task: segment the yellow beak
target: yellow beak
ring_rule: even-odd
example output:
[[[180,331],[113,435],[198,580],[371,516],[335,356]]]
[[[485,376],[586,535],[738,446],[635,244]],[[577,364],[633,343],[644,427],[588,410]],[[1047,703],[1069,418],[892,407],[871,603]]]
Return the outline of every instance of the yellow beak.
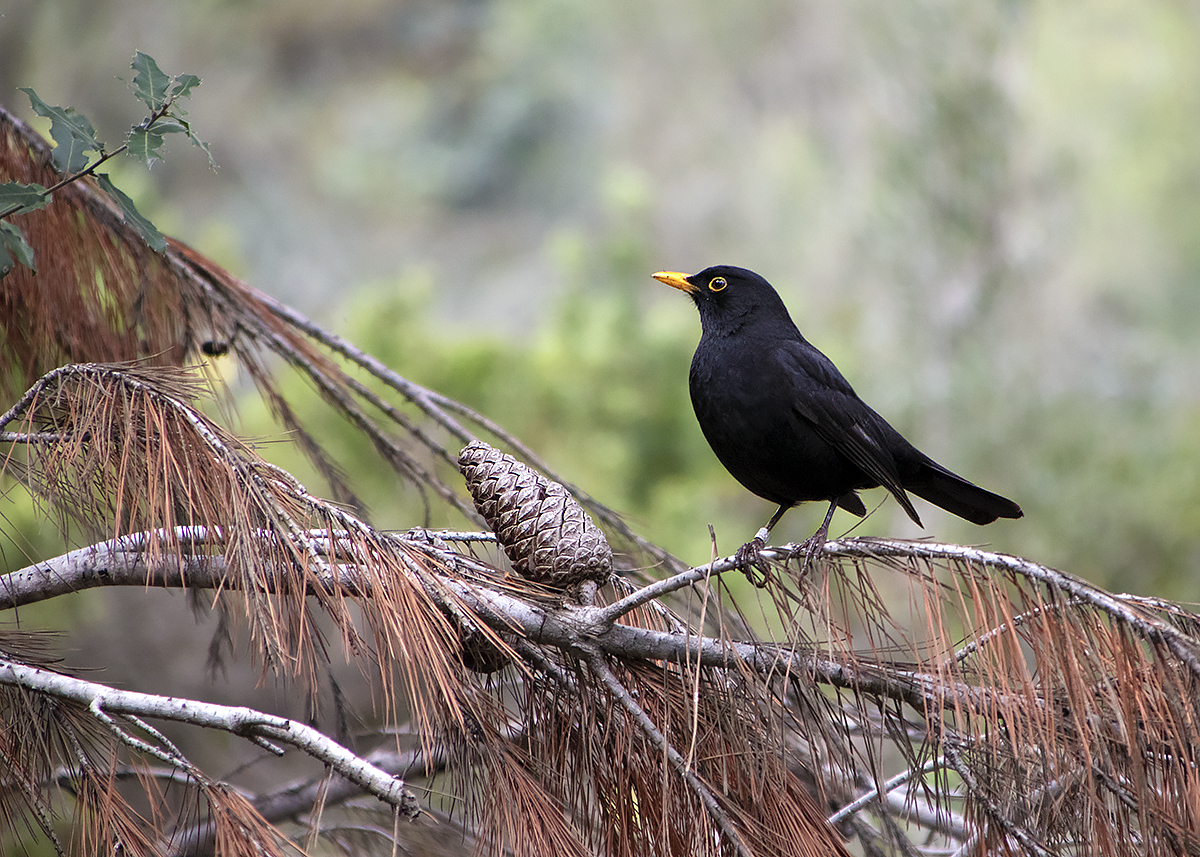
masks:
[[[688,275],[680,272],[662,271],[651,275],[657,280],[682,291],[690,293],[696,290],[696,287],[687,280]]]

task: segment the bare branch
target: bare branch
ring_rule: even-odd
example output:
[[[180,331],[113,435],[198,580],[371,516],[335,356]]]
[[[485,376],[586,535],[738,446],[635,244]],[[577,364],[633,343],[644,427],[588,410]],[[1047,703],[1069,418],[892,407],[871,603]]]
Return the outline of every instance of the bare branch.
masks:
[[[1051,587],[1075,597],[1135,629],[1148,641],[1164,644],[1184,663],[1195,676],[1200,677],[1200,644],[1170,624],[1139,609],[1145,600],[1123,599],[1081,579],[1018,557],[964,546],[914,541],[873,538],[856,538],[827,542],[824,554],[831,556],[859,557],[880,559],[893,557],[960,560],[1002,570]],[[787,557],[795,556],[801,546],[790,544],[780,549]]]
[[[734,558],[729,557],[677,573],[672,576],[647,585],[602,609],[599,620],[603,623],[610,624],[638,607],[645,605],[671,593],[731,570],[737,570],[739,566]],[[769,556],[768,551],[763,551],[763,556]]]
[[[917,777],[922,776],[945,765],[945,759],[940,758],[929,761],[919,768],[914,768],[904,771],[872,789],[828,817],[827,822],[831,824],[836,824],[871,803],[887,798],[895,789]]]
[[[415,796],[405,788],[403,782],[361,758],[315,729],[297,721],[266,714],[249,708],[226,706],[191,700],[121,690],[5,659],[0,659],[0,684],[13,685],[75,703],[89,709],[98,717],[116,714],[169,720],[223,731],[250,739],[261,738],[291,745],[326,764],[367,792],[398,808],[411,819],[421,812]]]
[[[309,812],[317,802],[323,789],[326,805],[335,805],[359,796],[363,793],[361,785],[340,775],[331,780],[323,773],[320,777],[285,784],[269,792],[255,796],[246,795],[256,810],[267,822],[278,823]],[[363,756],[363,760],[404,783],[414,777],[426,777],[442,770],[446,762],[445,752],[429,755],[418,749],[402,753],[384,746]],[[210,818],[192,827],[174,832],[171,837],[171,846],[174,857],[189,857],[210,852],[216,827]]]

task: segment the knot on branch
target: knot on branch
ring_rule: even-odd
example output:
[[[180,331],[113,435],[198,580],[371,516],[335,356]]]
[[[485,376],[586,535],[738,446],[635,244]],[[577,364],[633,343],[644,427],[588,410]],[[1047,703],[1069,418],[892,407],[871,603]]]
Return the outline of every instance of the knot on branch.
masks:
[[[477,509],[492,528],[516,571],[528,580],[558,588],[568,588],[590,580],[603,586],[612,576],[612,551],[602,531],[562,485],[546,478],[526,465],[482,442],[474,442],[461,449],[458,462]]]

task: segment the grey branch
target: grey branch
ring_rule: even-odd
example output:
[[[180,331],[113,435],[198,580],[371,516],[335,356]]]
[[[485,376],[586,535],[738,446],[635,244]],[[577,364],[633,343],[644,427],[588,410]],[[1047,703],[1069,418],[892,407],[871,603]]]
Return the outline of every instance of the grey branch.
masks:
[[[496,631],[521,633],[528,641],[572,651],[583,644],[619,658],[658,660],[720,668],[742,666],[762,674],[796,672],[833,686],[901,700],[917,708],[952,708],[966,704],[981,711],[1004,694],[998,690],[934,678],[917,671],[896,668],[868,670],[851,661],[841,661],[789,645],[739,641],[682,633],[668,633],[614,622],[612,608],[541,604],[462,579],[443,575],[439,580]],[[237,585],[225,573],[224,558],[219,554],[164,555],[151,567],[146,549],[149,540],[173,538],[182,544],[221,546],[222,534],[191,526],[174,531],[137,534],[71,552],[0,577],[0,609],[9,609],[61,594],[99,586],[124,586],[213,589]],[[949,545],[857,539],[826,543],[826,553],[854,557],[886,550],[896,557],[903,548],[927,552],[942,549],[965,559],[984,552]],[[351,565],[325,565],[318,580],[329,592],[337,588],[357,597],[371,597],[369,586]],[[420,530],[391,536],[398,545],[433,556],[441,563],[457,562],[469,570],[479,570],[471,558],[438,550],[430,542],[436,531]],[[710,566],[701,566],[648,586],[629,597],[644,601],[706,577]],[[801,545],[764,549],[764,555],[781,561],[798,555]],[[711,564],[713,574],[736,567],[733,558],[724,558]],[[311,541],[328,540],[329,534],[306,533]],[[1139,614],[1140,621],[1170,627]],[[429,595],[440,600],[444,595],[434,588]]]
[[[646,738],[657,750],[665,755],[671,766],[698,798],[710,816],[740,857],[751,857],[750,850],[712,791],[689,766],[682,756],[670,743],[608,666],[599,650],[592,649],[587,652],[587,659],[592,671],[635,722]]]
[[[258,738],[290,745],[323,762],[365,791],[392,805],[412,819],[419,815],[419,806],[414,795],[405,788],[404,782],[363,759],[319,731],[302,723],[244,707],[228,706],[123,690],[0,658],[0,683],[22,687],[35,692],[74,702],[96,714],[117,715],[168,720],[221,730],[250,739]]]
[[[273,824],[299,816],[311,810],[318,800],[321,790],[325,789],[324,800],[326,805],[335,805],[362,794],[362,789],[353,781],[344,777],[336,777],[331,783],[323,776],[287,784],[273,791],[255,796],[247,796],[262,817]],[[406,752],[398,752],[387,747],[382,747],[362,757],[365,761],[390,775],[403,781],[413,777],[427,776],[442,769],[445,763],[444,753],[438,752],[428,755],[417,749]],[[172,835],[173,857],[188,857],[210,853],[214,844],[215,828],[210,819]]]

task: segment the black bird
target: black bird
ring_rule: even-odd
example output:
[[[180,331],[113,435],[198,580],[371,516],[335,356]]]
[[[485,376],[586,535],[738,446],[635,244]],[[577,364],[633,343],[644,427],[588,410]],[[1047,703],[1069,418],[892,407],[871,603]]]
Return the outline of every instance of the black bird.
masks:
[[[981,526],[1000,518],[1020,518],[1023,513],[1017,504],[961,478],[922,454],[861,399],[831,361],[801,335],[776,291],[764,278],[748,269],[716,265],[693,275],[663,271],[653,277],[690,295],[699,311],[703,332],[690,366],[689,391],[700,427],[719,460],[745,488],[780,506],[767,524],[737,553],[740,563],[761,565],[757,556],[775,524],[789,508],[804,501],[825,500],[831,504],[823,523],[807,544],[810,561],[826,541],[832,515],[838,506],[860,517],[867,511],[856,490],[884,486],[919,527],[921,522],[907,491]]]

